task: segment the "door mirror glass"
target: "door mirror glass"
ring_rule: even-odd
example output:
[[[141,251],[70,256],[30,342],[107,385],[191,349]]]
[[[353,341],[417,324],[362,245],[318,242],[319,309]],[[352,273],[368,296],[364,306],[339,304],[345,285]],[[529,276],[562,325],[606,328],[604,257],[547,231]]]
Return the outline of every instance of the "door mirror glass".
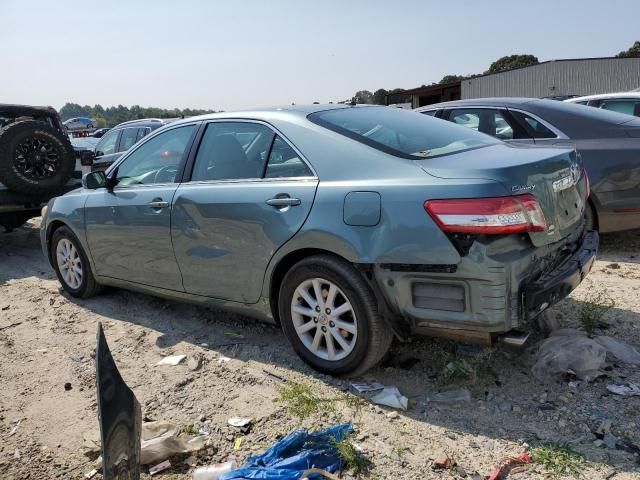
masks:
[[[107,182],[105,173],[102,171],[96,171],[85,174],[82,179],[82,184],[85,189],[95,189],[102,188],[106,187]]]

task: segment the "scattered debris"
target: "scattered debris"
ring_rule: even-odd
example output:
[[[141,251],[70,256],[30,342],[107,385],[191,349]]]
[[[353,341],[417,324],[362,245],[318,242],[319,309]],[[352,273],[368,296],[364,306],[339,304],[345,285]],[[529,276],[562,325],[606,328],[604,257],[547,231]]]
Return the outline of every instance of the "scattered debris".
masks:
[[[390,419],[395,419],[399,418],[399,416],[398,412],[394,411],[393,411],[386,413],[386,417]]]
[[[0,327],[0,331],[14,327],[22,324],[22,322],[17,322],[4,326]],[[5,310],[4,307],[3,310]]]
[[[9,436],[13,436],[16,432],[21,422],[21,420],[20,419],[14,427],[13,427],[8,435]]]
[[[171,463],[167,460],[154,466],[149,468],[149,474],[152,475],[156,474],[167,469],[171,467]]]
[[[140,458],[140,463],[144,465],[150,464],[164,460],[178,453],[189,453],[197,451],[205,447],[207,438],[203,436],[197,436],[181,434],[181,429],[168,422],[156,421],[142,424],[142,435]]]
[[[95,468],[85,474],[84,476],[86,479],[90,479],[94,477],[98,472],[98,469]]]
[[[620,265],[617,263],[611,263],[606,266],[606,268],[613,269],[620,269]]]
[[[237,437],[235,440],[233,449],[235,450],[239,450],[241,448],[243,441],[243,437]]]
[[[218,479],[222,476],[230,472],[236,468],[236,464],[234,460],[221,463],[219,463],[212,465],[198,467],[192,474],[192,480],[214,480]]]
[[[542,381],[547,381],[554,377],[564,376],[568,370],[574,371],[578,378],[587,381],[592,380],[596,377],[606,358],[606,349],[592,339],[581,336],[553,336],[540,342],[536,363],[532,366],[532,371],[535,377]]]
[[[252,418],[250,417],[233,417],[228,420],[228,424],[239,429],[244,434],[248,433],[251,426]]]
[[[218,358],[218,363],[226,363],[230,361],[231,359],[230,357],[222,356]]]
[[[186,357],[186,355],[181,354],[179,355],[173,355],[164,357],[163,359],[159,361],[156,365],[168,365],[175,366],[182,362]]]
[[[276,478],[280,480],[297,480],[322,471],[334,473],[342,468],[344,464],[337,447],[337,443],[343,440],[353,433],[353,428],[351,424],[341,424],[319,431],[310,433],[304,429],[296,430],[278,441],[263,453],[253,456],[249,456],[243,466],[224,475],[224,480],[241,479]],[[308,471],[310,464],[320,470]]]
[[[610,433],[608,433],[603,436],[602,440],[607,447],[607,448],[611,449],[615,449],[616,447],[617,440],[615,436]]]
[[[455,460],[447,454],[443,453],[437,457],[433,464],[433,469],[449,469],[453,468],[456,464]]]
[[[501,480],[511,473],[519,473],[525,470],[527,465],[533,462],[532,456],[527,453],[514,457],[507,457],[501,460],[499,466],[494,469],[489,476],[487,480]]]
[[[263,372],[267,377],[272,379],[279,383],[285,383],[286,381],[285,379],[268,371],[263,369]]]
[[[436,393],[432,396],[430,396],[428,400],[432,402],[442,402],[446,403],[451,402],[467,402],[471,401],[471,395],[468,389],[464,388],[459,388]]]
[[[385,387],[384,385],[376,381],[363,381],[359,382],[355,382],[350,385],[359,393],[365,393],[372,392],[384,389]]]
[[[606,387],[609,392],[619,395],[624,396],[640,396],[640,385],[632,383],[627,383],[625,384],[611,384]]]
[[[572,388],[576,388],[583,384],[584,382],[581,380],[573,380],[568,382],[568,386]]]
[[[66,382],[64,385],[65,392],[66,391],[68,391],[72,389],[72,384],[70,382]]]
[[[202,359],[200,356],[196,356],[189,359],[187,365],[190,371],[196,371],[200,369],[202,364]]]
[[[640,352],[632,346],[624,342],[608,336],[596,336],[593,340],[603,346],[609,353],[622,362],[634,365],[640,365]]]
[[[371,398],[371,401],[377,404],[382,405],[388,406],[394,408],[399,408],[403,410],[406,410],[408,406],[408,398],[401,394],[397,387],[393,386],[385,386],[381,392]]]
[[[546,310],[536,317],[536,322],[541,332],[548,335],[555,331],[560,329],[561,325],[556,315],[547,310]]]

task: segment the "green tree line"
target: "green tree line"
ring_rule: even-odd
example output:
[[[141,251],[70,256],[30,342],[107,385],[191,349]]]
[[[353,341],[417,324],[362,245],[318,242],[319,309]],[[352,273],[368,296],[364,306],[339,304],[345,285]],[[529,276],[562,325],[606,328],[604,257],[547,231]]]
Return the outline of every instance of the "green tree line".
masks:
[[[172,109],[165,109],[154,107],[143,107],[136,105],[129,107],[121,105],[109,107],[105,108],[98,104],[93,106],[86,105],[82,106],[74,103],[67,103],[60,109],[59,113],[63,121],[75,117],[89,117],[95,120],[97,127],[112,127],[120,123],[127,121],[146,118],[173,118],[186,117],[205,114],[214,112],[213,110],[195,109],[180,109],[176,108]]]

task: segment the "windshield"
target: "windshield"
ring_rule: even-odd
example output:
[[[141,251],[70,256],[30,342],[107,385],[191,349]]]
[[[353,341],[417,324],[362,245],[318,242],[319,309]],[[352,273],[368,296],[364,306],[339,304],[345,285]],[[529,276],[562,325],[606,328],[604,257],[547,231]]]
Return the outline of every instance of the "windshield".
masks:
[[[309,120],[317,124],[382,151],[405,158],[414,159],[421,159],[457,153],[463,151],[500,143],[500,141],[489,136],[455,124],[418,113],[401,109],[379,106],[381,107],[364,107],[337,109],[318,112],[308,116]]]

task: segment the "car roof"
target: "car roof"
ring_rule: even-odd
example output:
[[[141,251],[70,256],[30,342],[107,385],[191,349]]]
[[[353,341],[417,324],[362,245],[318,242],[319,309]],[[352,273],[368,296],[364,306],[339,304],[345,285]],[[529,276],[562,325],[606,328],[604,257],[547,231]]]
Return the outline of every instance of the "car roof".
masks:
[[[433,104],[415,109],[415,111],[421,112],[443,108],[477,106],[494,106],[513,107],[522,106],[534,102],[557,102],[554,100],[520,97],[484,97],[486,98],[481,98],[458,100]]]
[[[305,118],[309,115],[318,112],[337,109],[358,108],[389,108],[381,105],[368,105],[360,104],[356,105],[350,104],[306,104],[304,105],[293,105],[230,111],[220,112],[185,118],[176,122],[176,124],[187,123],[195,120],[200,121],[204,120],[227,119],[249,119],[267,121],[275,116],[283,117],[288,115],[299,118]]]
[[[640,91],[633,91],[629,92],[623,92],[592,95],[572,98],[563,101],[569,103],[573,103],[581,101],[597,100],[606,99],[617,98],[621,98],[640,99]]]

